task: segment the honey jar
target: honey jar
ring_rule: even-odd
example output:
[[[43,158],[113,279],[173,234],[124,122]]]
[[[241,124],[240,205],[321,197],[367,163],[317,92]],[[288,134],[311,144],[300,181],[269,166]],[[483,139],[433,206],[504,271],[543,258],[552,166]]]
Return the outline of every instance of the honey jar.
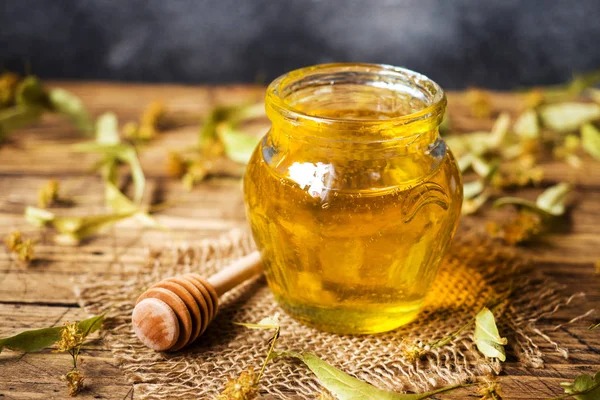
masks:
[[[416,318],[458,224],[462,200],[462,181],[454,157],[438,133],[446,108],[446,97],[439,85],[425,76],[407,69],[383,65],[361,64],[327,64],[304,68],[285,74],[271,83],[266,92],[266,110],[272,126],[252,155],[244,180],[246,209],[255,242],[263,257],[267,282],[280,306],[299,321],[323,330],[340,333],[364,334],[392,330]]]

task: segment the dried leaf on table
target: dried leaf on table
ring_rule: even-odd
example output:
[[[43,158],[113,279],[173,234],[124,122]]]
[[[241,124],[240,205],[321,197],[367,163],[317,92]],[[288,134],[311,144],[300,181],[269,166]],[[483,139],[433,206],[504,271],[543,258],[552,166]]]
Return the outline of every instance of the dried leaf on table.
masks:
[[[277,352],[277,356],[284,356],[293,357],[303,362],[316,376],[322,386],[339,400],[416,400],[425,399],[433,395],[445,392],[470,385],[456,385],[445,387],[425,393],[415,394],[407,394],[394,392],[383,390],[351,376],[327,363],[314,354],[309,352],[298,353],[290,351]]]
[[[577,136],[573,134],[566,135],[562,144],[558,146],[554,147],[553,152],[554,157],[559,160],[563,160],[571,166],[575,168],[580,168],[582,161],[576,153],[581,148],[581,139]]]
[[[507,344],[507,338],[500,337],[494,316],[486,306],[476,315],[474,338],[476,346],[480,352],[489,357],[493,357],[505,362],[506,358],[503,346]]]
[[[561,183],[548,188],[541,195],[539,195],[535,202],[517,197],[505,197],[497,199],[494,204],[494,207],[501,207],[507,205],[514,205],[520,208],[525,208],[533,212],[537,213],[543,217],[552,216],[559,216],[565,213],[565,200],[572,187],[566,183]]]
[[[128,212],[78,217],[72,216],[57,216],[49,211],[33,207],[27,207],[25,211],[25,217],[27,221],[36,226],[46,226],[54,228],[59,233],[54,238],[57,243],[68,245],[76,245],[82,240],[98,232],[103,228],[114,223],[133,216],[135,212]]]
[[[576,377],[572,383],[568,382],[563,382],[560,384],[563,388],[566,394],[578,400],[596,400],[600,399],[600,370],[592,377],[591,375],[583,374]],[[564,398],[563,396],[558,398]]]
[[[231,124],[227,123],[218,124],[217,131],[218,136],[223,145],[225,155],[232,160],[241,164],[247,164],[250,158],[261,138],[251,136],[235,129]]]
[[[48,98],[52,111],[67,116],[81,132],[88,133],[93,133],[93,124],[87,111],[80,98],[70,92],[60,88],[59,88],[49,90]]]
[[[138,205],[141,201],[145,186],[145,177],[135,149],[132,145],[125,143],[121,143],[118,133],[118,122],[116,116],[112,113],[105,113],[98,118],[96,125],[96,141],[78,144],[73,146],[74,151],[83,152],[96,153],[104,156],[99,165],[104,179],[104,181],[116,184],[116,178],[117,164],[119,161],[129,164],[135,189],[134,192],[134,202]]]
[[[600,161],[600,131],[590,124],[586,124],[581,127],[581,147],[589,154],[596,159]]]
[[[563,103],[551,104],[541,108],[539,112],[544,126],[557,132],[568,132],[578,130],[581,125],[596,120],[600,118],[600,105],[595,103],[588,103],[567,102]]]
[[[537,113],[533,109],[529,109],[525,111],[518,117],[513,126],[513,130],[515,134],[522,138],[529,139],[535,139],[539,137],[540,130],[539,126]]]
[[[61,339],[61,335],[62,325],[56,327],[25,331],[10,337],[0,339],[0,353],[5,348],[16,351],[31,352],[35,352],[51,346]],[[101,327],[104,320],[104,314],[92,317],[78,323],[78,327],[86,336],[96,331]]]

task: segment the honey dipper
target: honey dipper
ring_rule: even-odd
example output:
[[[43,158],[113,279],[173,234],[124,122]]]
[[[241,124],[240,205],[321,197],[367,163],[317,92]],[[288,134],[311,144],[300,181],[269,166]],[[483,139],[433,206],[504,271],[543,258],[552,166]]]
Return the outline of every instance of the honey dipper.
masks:
[[[236,286],[262,272],[260,253],[256,251],[233,263],[205,280],[199,274],[188,274],[165,279],[149,288],[138,298],[132,314],[132,323],[135,334],[145,345],[157,351],[176,351],[195,341],[205,330],[217,312],[219,297]]]

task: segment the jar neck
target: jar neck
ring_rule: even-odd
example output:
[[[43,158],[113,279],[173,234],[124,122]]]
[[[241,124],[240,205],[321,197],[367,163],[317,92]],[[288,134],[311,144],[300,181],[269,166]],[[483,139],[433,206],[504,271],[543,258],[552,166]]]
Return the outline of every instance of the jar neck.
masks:
[[[363,64],[326,64],[293,71],[275,80],[267,89],[266,102],[266,111],[273,125],[271,134],[277,136],[279,141],[297,141],[320,147],[371,148],[394,148],[409,151],[420,151],[431,146],[438,138],[438,128],[443,118],[446,106],[446,98],[440,86],[424,76],[405,69],[381,65]]]

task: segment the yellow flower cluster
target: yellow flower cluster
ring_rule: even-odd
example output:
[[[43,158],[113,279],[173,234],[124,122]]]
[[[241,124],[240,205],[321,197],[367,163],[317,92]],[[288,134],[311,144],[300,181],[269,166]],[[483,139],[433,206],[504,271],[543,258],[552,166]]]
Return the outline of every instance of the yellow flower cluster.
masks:
[[[31,262],[34,258],[34,242],[30,239],[24,239],[20,231],[15,231],[8,235],[5,239],[5,243],[8,250],[12,253],[16,254],[19,260],[25,263]]]

